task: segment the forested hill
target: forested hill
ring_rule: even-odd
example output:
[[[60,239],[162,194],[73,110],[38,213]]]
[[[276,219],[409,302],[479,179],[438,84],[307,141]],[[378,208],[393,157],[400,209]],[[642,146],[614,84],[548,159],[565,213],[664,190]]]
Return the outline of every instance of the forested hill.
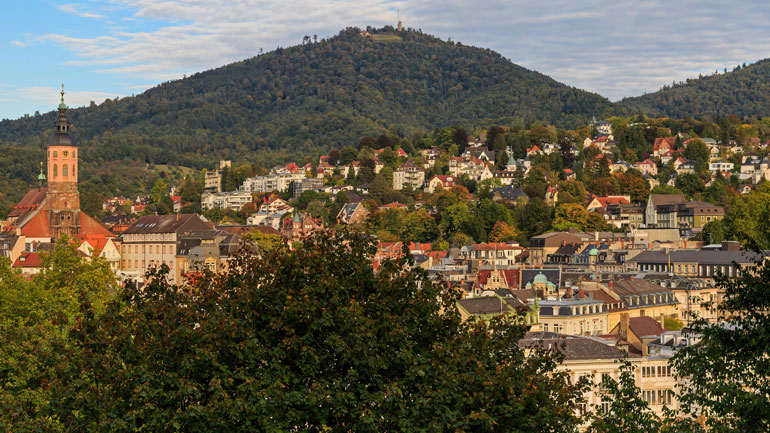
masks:
[[[540,73],[520,67],[492,51],[444,41],[416,31],[395,32],[389,26],[364,37],[359,29],[350,28],[329,39],[281,49],[153,88],[139,95],[70,111],[79,141],[104,159],[142,158],[155,163],[172,162],[196,167],[222,156],[243,158],[256,152],[276,158],[304,155],[320,149],[356,143],[363,135],[376,135],[388,131],[406,135],[459,123],[468,128],[537,121],[563,126],[583,125],[591,116],[605,114],[612,104],[601,96],[564,85]],[[54,112],[0,123],[0,143],[42,146],[53,127]],[[52,109],[56,104],[56,95],[52,95]]]
[[[688,80],[673,86],[666,86],[657,92],[624,99],[617,104],[630,113],[642,113],[648,115],[662,115],[679,118],[691,117],[700,118],[710,117],[714,119],[728,115],[736,115],[740,118],[751,116],[761,117],[770,116],[770,59],[766,59],[747,66],[737,67],[732,71]]]

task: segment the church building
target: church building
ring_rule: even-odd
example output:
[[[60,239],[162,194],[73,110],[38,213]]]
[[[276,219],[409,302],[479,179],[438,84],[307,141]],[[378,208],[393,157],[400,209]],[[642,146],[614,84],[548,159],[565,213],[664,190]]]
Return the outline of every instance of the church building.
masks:
[[[37,244],[54,242],[63,235],[83,240],[91,240],[101,238],[110,238],[114,236],[110,231],[80,210],[79,192],[77,187],[78,177],[78,144],[70,134],[71,125],[67,118],[67,106],[64,102],[64,92],[62,88],[61,102],[58,108],[58,117],[55,123],[56,130],[49,140],[47,147],[47,169],[44,175],[42,164],[38,179],[39,187],[30,190],[12,210],[3,225],[3,232],[24,236],[27,251],[35,250]]]

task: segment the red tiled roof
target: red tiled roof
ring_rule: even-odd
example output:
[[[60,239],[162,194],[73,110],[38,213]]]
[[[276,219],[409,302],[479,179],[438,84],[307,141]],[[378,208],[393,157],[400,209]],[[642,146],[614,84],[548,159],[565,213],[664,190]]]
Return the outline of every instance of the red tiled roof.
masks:
[[[31,268],[37,268],[42,267],[42,263],[39,256],[34,252],[27,252],[25,251],[17,258],[12,267]]]
[[[46,211],[47,206],[43,206],[38,213],[21,228],[21,233],[28,238],[43,238],[50,237],[50,229],[48,215]]]
[[[519,282],[519,269],[507,269],[505,270],[500,270],[503,278],[506,285],[509,289],[517,289]],[[479,270],[474,285],[476,287],[483,287],[487,285],[488,278],[489,278],[493,270]]]

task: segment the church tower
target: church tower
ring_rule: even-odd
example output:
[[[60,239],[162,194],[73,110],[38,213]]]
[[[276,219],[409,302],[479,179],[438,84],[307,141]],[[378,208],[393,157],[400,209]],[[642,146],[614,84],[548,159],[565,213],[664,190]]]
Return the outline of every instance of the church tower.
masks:
[[[64,103],[64,92],[62,84],[61,102],[58,108],[58,117],[55,123],[56,131],[49,139],[47,150],[47,178],[48,182],[47,197],[47,204],[49,215],[49,225],[52,238],[58,239],[61,234],[73,235],[80,232],[80,208],[79,195],[77,187],[78,173],[78,148],[76,143],[69,133],[71,125],[68,121],[66,116],[68,107]]]

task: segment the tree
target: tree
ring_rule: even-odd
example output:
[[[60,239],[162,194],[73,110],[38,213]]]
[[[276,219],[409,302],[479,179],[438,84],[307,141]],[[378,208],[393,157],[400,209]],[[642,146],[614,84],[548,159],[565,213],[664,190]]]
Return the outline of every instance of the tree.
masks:
[[[424,209],[420,209],[416,211],[408,213],[403,220],[403,226],[401,236],[404,241],[423,242],[430,242],[436,240],[439,235],[438,225],[433,217]]]
[[[514,241],[518,235],[515,228],[504,221],[499,221],[495,223],[493,228],[489,234],[488,239],[491,242],[505,242]]]
[[[556,351],[534,350],[526,355],[518,343],[527,330],[508,316],[489,321],[462,322],[455,304],[460,294],[430,280],[425,270],[413,269],[411,256],[382,261],[376,274],[369,259],[377,250],[367,235],[322,233],[304,240],[303,248],[291,252],[285,244],[265,253],[264,257],[243,253],[233,258],[231,270],[218,276],[205,272],[191,288],[172,286],[165,281],[165,269],[151,275],[150,283],[141,291],[131,287],[121,291],[120,298],[99,315],[83,304],[83,319],[68,335],[73,347],[62,353],[63,368],[48,386],[51,391],[50,413],[71,431],[183,430],[188,431],[486,431],[490,432],[573,431],[580,420],[575,414],[583,389],[571,383],[568,373],[556,370],[561,356]]]
[[[677,376],[686,379],[681,381],[680,400],[685,414],[705,417],[705,424],[709,431],[722,432],[761,432],[770,430],[770,359],[767,355],[770,344],[770,317],[767,313],[770,308],[770,298],[767,294],[767,288],[770,284],[770,267],[764,259],[764,254],[756,252],[756,264],[742,269],[736,266],[737,278],[717,277],[717,287],[725,291],[721,304],[707,303],[707,308],[722,317],[721,323],[711,323],[703,318],[697,318],[689,326],[692,334],[701,337],[698,343],[679,350],[672,360]]]
[[[553,228],[558,231],[572,227],[577,228],[582,230],[588,223],[588,215],[589,213],[582,205],[573,203],[565,203],[557,206],[554,213]]]
[[[611,401],[609,408],[605,409],[599,406],[590,418],[591,422],[588,431],[592,433],[657,433],[661,431],[663,424],[659,417],[652,412],[641,396],[641,391],[636,385],[635,367],[629,361],[624,361],[620,367],[620,376],[618,382],[607,375],[603,377],[601,385],[604,398]]]
[[[72,341],[67,340],[71,330],[78,326],[83,317],[80,306],[87,302],[93,314],[103,314],[119,287],[106,259],[96,256],[85,259],[72,239],[62,236],[50,253],[41,253],[42,270],[29,281],[10,267],[10,261],[4,257],[0,262],[0,360],[0,429],[7,431],[61,431],[65,428],[50,412],[55,403],[51,396],[49,384],[56,380],[58,372],[68,366],[60,364],[60,355],[71,348]]]
[[[724,221],[720,219],[721,220],[714,220],[706,223],[703,228],[701,233],[701,237],[703,241],[709,244],[718,244],[722,242],[726,239],[726,229]]]
[[[705,191],[705,187],[702,180],[698,175],[690,173],[685,173],[677,176],[675,183],[676,188],[680,190],[689,198],[693,198],[697,195]]]
[[[471,211],[465,203],[457,203],[446,208],[446,210],[441,213],[440,228],[443,234],[448,237],[456,233],[462,233],[469,234],[471,227]]]

